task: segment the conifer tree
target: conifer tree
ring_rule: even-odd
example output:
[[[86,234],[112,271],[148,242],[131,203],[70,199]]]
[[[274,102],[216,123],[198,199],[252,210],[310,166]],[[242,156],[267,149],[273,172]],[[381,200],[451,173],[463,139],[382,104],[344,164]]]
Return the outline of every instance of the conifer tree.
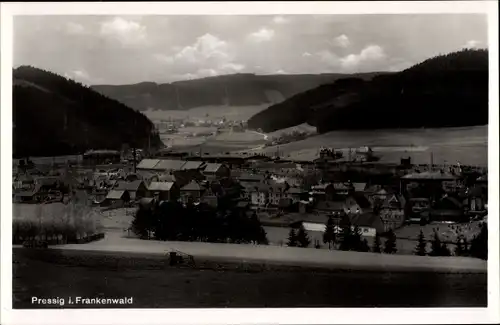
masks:
[[[296,247],[298,244],[297,239],[297,235],[295,231],[295,229],[291,228],[289,232],[288,240],[287,245],[287,246],[292,247]]]
[[[360,251],[363,252],[369,252],[370,250],[370,248],[367,240],[365,239],[367,238],[364,238],[361,243]]]
[[[323,234],[323,241],[326,245],[327,242],[330,250],[335,244],[336,240],[335,228],[334,223],[332,216],[329,216],[325,226],[325,230]]]
[[[426,248],[427,244],[427,241],[426,241],[422,230],[421,229],[418,238],[418,243],[415,250],[415,255],[422,256],[428,255],[427,254]]]
[[[396,243],[396,236],[392,229],[390,229],[387,236],[387,240],[385,241],[384,248],[384,253],[391,254],[393,254],[397,252]]]
[[[377,232],[374,239],[373,252],[376,253],[380,253],[382,252],[381,245],[380,236],[378,232]]]
[[[350,222],[346,222],[342,227],[340,244],[339,249],[343,251],[348,251],[352,249],[352,230]]]
[[[431,243],[431,251],[429,255],[434,256],[440,256],[441,250],[441,241],[437,232],[438,231],[434,231],[433,239]]]
[[[299,247],[303,247],[304,248],[309,246],[311,242],[307,233],[307,232],[302,224],[301,224],[297,233],[297,237],[296,235],[298,245]]]

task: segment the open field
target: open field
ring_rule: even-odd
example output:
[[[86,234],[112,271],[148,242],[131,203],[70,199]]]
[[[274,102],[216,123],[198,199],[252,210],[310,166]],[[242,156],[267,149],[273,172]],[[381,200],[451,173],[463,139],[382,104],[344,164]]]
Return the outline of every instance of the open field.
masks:
[[[430,163],[430,154],[433,153],[434,164],[455,164],[458,160],[462,164],[487,166],[488,140],[488,126],[482,126],[471,127],[432,129],[371,130],[355,131],[335,131],[311,137],[304,140],[278,146],[281,152],[284,153],[285,157],[298,160],[312,160],[317,156],[319,147],[344,148],[354,148],[362,146],[370,146],[374,148],[375,153],[382,156],[381,161],[390,162],[399,162],[401,157],[411,157],[413,162],[419,164]],[[269,147],[257,151],[267,153],[276,153],[277,147]]]
[[[211,106],[199,107],[187,110],[150,110],[141,112],[154,121],[166,121],[170,119],[191,119],[189,120],[221,119],[225,117],[228,120],[247,120],[252,116],[265,109],[271,105],[269,104],[261,104],[263,105],[247,106]]]
[[[341,270],[255,264],[230,263],[196,258],[197,268],[167,267],[163,255],[123,253],[93,252],[76,250],[58,251],[37,251],[19,248],[13,251],[13,308],[46,308],[51,306],[31,306],[31,297],[64,297],[75,296],[108,298],[119,297],[133,297],[133,306],[97,306],[101,308],[163,308],[284,307],[485,307],[487,303],[486,273],[453,273],[372,271],[361,270],[345,272]],[[97,308],[91,305],[85,306],[65,305],[65,308],[78,307]]]

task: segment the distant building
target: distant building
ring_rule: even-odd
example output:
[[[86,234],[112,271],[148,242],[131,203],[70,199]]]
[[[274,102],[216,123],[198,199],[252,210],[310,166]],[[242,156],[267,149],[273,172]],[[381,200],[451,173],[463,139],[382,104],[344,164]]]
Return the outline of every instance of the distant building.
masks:
[[[121,162],[121,152],[114,150],[91,150],[84,153],[83,158],[83,163],[86,165],[91,165],[108,164],[112,163],[113,164],[117,164]]]
[[[218,179],[226,177],[230,177],[231,173],[230,169],[224,164],[216,163],[207,163],[204,168],[202,174],[209,179]]]
[[[172,182],[150,182],[148,189],[151,196],[158,199],[160,201],[176,201],[179,197],[179,188]]]
[[[101,206],[116,208],[119,208],[125,206],[125,204],[129,202],[130,200],[130,196],[128,191],[124,190],[112,190],[107,195],[105,200],[101,204]]]
[[[181,195],[181,200],[186,203],[189,199],[193,199],[193,201],[197,201],[201,198],[202,192],[202,187],[195,181],[191,181],[191,182],[182,187],[180,191]]]
[[[142,198],[148,196],[148,189],[145,183],[141,180],[137,180],[135,181],[130,182],[122,181],[118,182],[115,186],[114,189],[120,191],[127,191],[130,195],[130,199],[133,200],[137,200]]]

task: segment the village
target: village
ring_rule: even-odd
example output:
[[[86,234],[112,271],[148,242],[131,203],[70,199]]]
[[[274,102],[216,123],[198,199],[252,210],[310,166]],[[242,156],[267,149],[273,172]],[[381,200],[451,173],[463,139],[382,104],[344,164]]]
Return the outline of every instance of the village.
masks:
[[[97,212],[131,217],[138,207],[150,206],[166,201],[187,204],[203,204],[217,209],[220,202],[229,200],[233,206],[257,217],[264,228],[270,245],[286,246],[292,229],[304,228],[309,238],[310,247],[330,248],[324,237],[327,222],[333,223],[334,233],[341,232],[341,224],[346,221],[356,228],[371,247],[376,237],[395,232],[400,254],[412,254],[420,231],[430,240],[438,228],[441,241],[454,245],[461,235],[469,241],[479,232],[478,222],[487,222],[487,173],[485,169],[462,166],[413,165],[409,159],[402,158],[400,164],[379,163],[370,148],[363,147],[345,157],[333,149],[323,148],[316,160],[308,162],[295,162],[261,154],[234,153],[203,156],[163,149],[149,157],[140,150],[126,153],[108,150],[90,151],[77,159],[71,158],[37,164],[27,160],[18,160],[13,172],[13,201],[17,204],[46,204],[78,200]],[[130,233],[131,228],[122,223],[123,231]]]

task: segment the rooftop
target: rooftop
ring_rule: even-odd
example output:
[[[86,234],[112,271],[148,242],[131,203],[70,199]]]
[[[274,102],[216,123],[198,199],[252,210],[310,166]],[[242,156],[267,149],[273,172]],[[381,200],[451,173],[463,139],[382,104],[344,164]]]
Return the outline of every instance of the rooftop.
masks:
[[[183,166],[186,162],[185,161],[177,160],[160,160],[158,164],[155,166],[154,167],[155,170],[181,170]]]
[[[137,191],[143,182],[142,180],[136,180],[131,182],[121,181],[117,183],[115,189],[118,190]]]
[[[199,191],[201,190],[201,186],[196,182],[195,181],[191,181],[191,182],[182,187],[181,190],[188,191]]]
[[[173,182],[151,182],[148,189],[151,191],[170,191],[171,189],[174,184]]]
[[[124,194],[127,191],[121,190],[111,190],[106,197],[106,199],[121,199]]]
[[[137,165],[137,169],[152,169],[161,161],[158,159],[144,159]]]
[[[222,166],[222,164],[216,163],[207,163],[205,168],[204,171],[204,172],[213,173],[217,172]]]
[[[203,164],[203,162],[199,161],[186,161],[184,165],[179,169],[184,170],[188,170],[199,169]]]

